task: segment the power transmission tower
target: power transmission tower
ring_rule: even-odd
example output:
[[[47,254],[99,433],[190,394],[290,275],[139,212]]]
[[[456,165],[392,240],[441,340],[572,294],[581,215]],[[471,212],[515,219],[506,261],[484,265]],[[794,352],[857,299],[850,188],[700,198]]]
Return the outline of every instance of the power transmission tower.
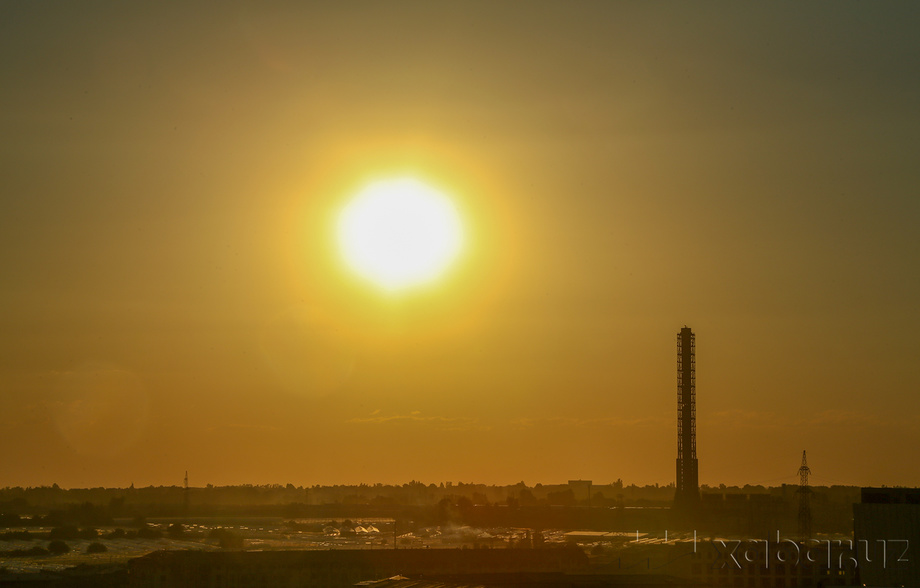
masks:
[[[799,468],[800,483],[798,491],[799,497],[798,520],[798,532],[801,540],[806,540],[810,539],[811,533],[812,519],[810,505],[810,491],[808,479],[811,472],[807,464],[806,453],[803,449],[801,468]]]
[[[186,524],[188,522],[189,512],[189,488],[188,471],[186,471],[184,479],[183,502],[183,513]]]

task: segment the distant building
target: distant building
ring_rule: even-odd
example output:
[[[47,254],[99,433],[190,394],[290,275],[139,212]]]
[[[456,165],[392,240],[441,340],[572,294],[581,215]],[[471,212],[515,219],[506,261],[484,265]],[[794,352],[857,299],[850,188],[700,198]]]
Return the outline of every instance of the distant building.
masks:
[[[861,502],[853,505],[856,562],[860,583],[870,586],[920,586],[920,495],[920,489],[910,488],[863,488],[861,492]]]
[[[568,485],[571,490],[576,501],[583,501],[590,502],[591,495],[592,481],[590,480],[569,480]]]

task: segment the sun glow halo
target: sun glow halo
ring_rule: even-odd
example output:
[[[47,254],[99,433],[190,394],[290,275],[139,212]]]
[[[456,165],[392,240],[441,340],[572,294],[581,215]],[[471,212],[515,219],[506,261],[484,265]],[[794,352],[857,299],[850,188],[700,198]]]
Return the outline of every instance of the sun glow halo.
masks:
[[[450,200],[442,193],[414,179],[396,179],[380,181],[370,184],[346,205],[339,218],[337,234],[340,248],[348,265],[360,275],[389,290],[398,290],[428,282],[439,276],[459,254],[463,239],[463,232],[459,214]]]

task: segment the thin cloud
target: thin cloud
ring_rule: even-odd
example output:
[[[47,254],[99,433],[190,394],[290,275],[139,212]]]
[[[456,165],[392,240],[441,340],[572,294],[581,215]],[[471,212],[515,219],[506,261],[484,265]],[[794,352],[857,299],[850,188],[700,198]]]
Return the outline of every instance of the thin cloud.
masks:
[[[804,427],[877,427],[884,424],[891,425],[891,420],[882,420],[875,414],[850,410],[830,409],[793,418],[778,415],[772,411],[768,411],[737,409],[729,409],[714,413],[705,418],[699,419],[700,425],[734,426],[748,428],[788,429]]]
[[[259,425],[236,423],[238,424],[224,424],[208,428],[207,431],[212,433],[219,431],[247,432],[248,433],[264,433],[275,432],[281,430],[277,427],[268,425]]]
[[[380,414],[380,410],[376,410],[368,417],[356,417],[346,420],[345,423],[358,424],[410,423],[420,423],[432,425],[443,430],[454,431],[487,430],[491,427],[480,424],[478,419],[466,417],[427,416],[416,410],[406,414]]]
[[[893,424],[890,420],[882,421],[877,415],[870,413],[849,410],[829,409],[813,415],[809,418],[804,420],[803,424],[809,424],[813,426],[827,425],[853,427],[862,426],[870,426],[875,427]]]
[[[602,417],[588,418],[566,417],[523,417],[510,421],[511,425],[518,428],[545,427],[579,427],[600,425],[601,426],[636,426],[665,424],[667,419],[659,417],[632,418],[624,417]]]

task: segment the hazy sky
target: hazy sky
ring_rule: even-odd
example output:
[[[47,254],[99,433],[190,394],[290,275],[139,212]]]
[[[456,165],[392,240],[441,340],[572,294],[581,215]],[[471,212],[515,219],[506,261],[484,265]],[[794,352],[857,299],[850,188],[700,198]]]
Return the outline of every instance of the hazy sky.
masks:
[[[698,453],[701,484],[794,484],[802,450],[807,448],[814,484],[920,485],[920,445],[920,5],[912,2],[713,3],[599,2],[238,2],[156,3],[0,2],[0,445],[0,485],[118,486],[180,483],[187,469],[192,485],[243,483],[563,482],[572,478],[664,484],[673,482],[676,456],[676,333],[686,324],[697,334]],[[334,245],[336,211],[369,180],[396,176],[417,177],[451,194],[467,222],[467,250],[454,270],[430,288],[404,295],[387,294],[347,272]]]

